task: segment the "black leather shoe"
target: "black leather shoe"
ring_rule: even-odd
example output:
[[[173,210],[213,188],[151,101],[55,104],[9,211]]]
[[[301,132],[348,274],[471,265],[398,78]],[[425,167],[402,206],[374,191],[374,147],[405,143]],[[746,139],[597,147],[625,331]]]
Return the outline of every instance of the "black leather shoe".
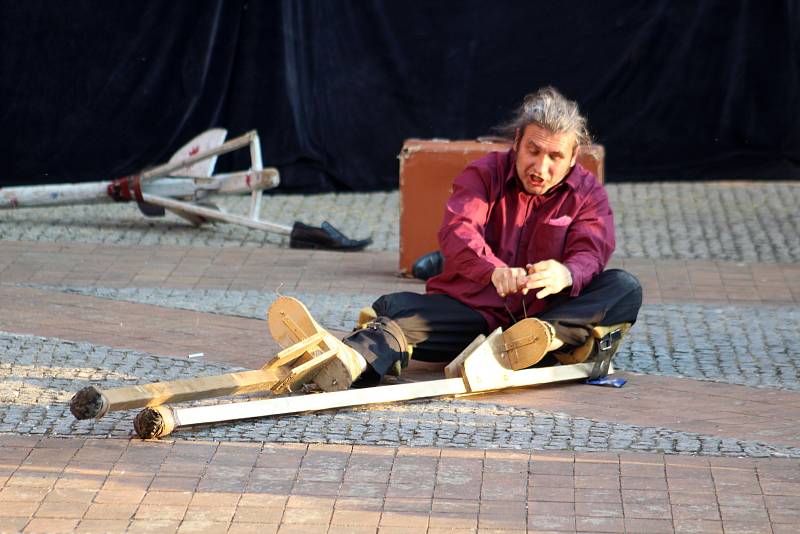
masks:
[[[444,267],[444,258],[440,251],[435,251],[424,255],[416,260],[412,267],[412,275],[416,278],[423,280],[426,280],[441,273]]]
[[[321,227],[315,227],[296,221],[293,226],[290,236],[290,247],[300,249],[319,249],[343,251],[360,251],[373,242],[371,238],[359,240],[354,240],[347,237],[326,221],[322,223]]]

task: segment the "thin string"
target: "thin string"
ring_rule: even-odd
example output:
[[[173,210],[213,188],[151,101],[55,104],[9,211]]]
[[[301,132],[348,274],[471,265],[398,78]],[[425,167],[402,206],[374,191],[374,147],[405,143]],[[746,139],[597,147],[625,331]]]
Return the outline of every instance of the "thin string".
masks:
[[[513,314],[507,304],[507,300],[505,298],[503,301],[505,309],[511,318],[514,325],[518,321]],[[523,315],[526,320],[527,318],[527,313],[525,299],[523,294],[522,299],[522,303]]]
[[[515,324],[517,321],[515,317],[512,313],[509,307],[508,307],[506,299],[503,299],[504,306],[512,320],[512,324]]]

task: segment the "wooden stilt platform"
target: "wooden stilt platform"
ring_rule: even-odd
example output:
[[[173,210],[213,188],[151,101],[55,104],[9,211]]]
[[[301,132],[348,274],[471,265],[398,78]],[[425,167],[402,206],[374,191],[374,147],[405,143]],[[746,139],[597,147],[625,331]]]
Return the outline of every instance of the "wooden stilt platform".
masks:
[[[275,391],[279,393],[287,391],[287,381],[295,386],[297,376],[301,371],[304,376],[308,376],[329,361],[331,354],[324,342],[323,335],[314,335],[290,346],[280,352],[261,369],[220,375],[128,386],[104,390],[93,386],[82,389],[74,395],[70,403],[70,411],[78,419],[100,418],[112,411],[156,406],[167,403],[189,401],[231,395],[239,395],[257,392]]]
[[[178,409],[165,406],[143,410],[135,417],[134,428],[140,437],[147,439],[162,437],[181,427],[293,413],[331,409],[351,406],[393,402],[422,398],[449,396],[587,378],[593,367],[593,362],[518,370],[510,369],[501,329],[498,328],[487,337],[480,336],[446,368],[446,379],[305,395]]]

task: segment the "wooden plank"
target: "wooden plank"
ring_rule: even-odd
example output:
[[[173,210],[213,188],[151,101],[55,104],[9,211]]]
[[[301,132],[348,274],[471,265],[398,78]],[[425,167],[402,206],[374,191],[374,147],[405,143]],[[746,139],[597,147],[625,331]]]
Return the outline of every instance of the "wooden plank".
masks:
[[[505,348],[502,334],[498,328],[478,346],[473,348],[474,342],[459,356],[460,361],[454,360],[451,364],[456,364],[469,392],[482,392],[513,387],[520,387],[560,381],[588,378],[594,364],[594,361],[578,364],[550,366],[512,371],[506,358]],[[607,374],[613,374],[614,370],[611,365]]]
[[[290,364],[296,361],[302,355],[306,352],[318,348],[318,344],[324,339],[324,333],[319,332],[290,346],[280,352],[263,367],[266,368],[272,368]]]
[[[586,378],[592,370],[593,362],[527,369],[515,371],[508,368],[504,350],[505,346],[502,331],[499,327],[485,339],[481,335],[472,342],[453,363],[462,373],[461,377],[422,382],[262,400],[178,409],[160,407],[156,410],[147,408],[135,417],[135,431],[143,438],[157,438],[168,434],[178,427],[310,411],[450,395],[457,395]],[[303,378],[319,367],[319,362],[325,362],[336,355],[334,350],[328,350],[320,356],[299,366],[280,383],[278,389]],[[610,366],[609,374],[615,372]]]
[[[414,399],[458,394],[466,391],[461,378],[449,379],[348,390],[335,392],[302,395],[262,400],[179,409],[172,409],[177,426],[187,426],[301,412],[323,410],[352,406],[393,402]]]
[[[476,393],[468,390],[461,377],[430,381],[316,394],[311,394],[235,403],[178,409],[174,408],[160,407],[161,414],[154,414],[151,410],[148,417],[144,417],[146,410],[137,415],[137,420],[152,420],[154,415],[160,420],[168,419],[167,424],[149,425],[135,425],[140,436],[147,439],[161,437],[171,432],[174,428],[236,420],[372,404],[395,402],[413,399]],[[507,381],[508,387],[520,387],[589,377],[591,363],[584,363],[529,369],[518,371],[509,371],[511,378]],[[493,384],[497,381],[486,381],[485,384]],[[614,372],[610,367],[609,374]]]
[[[518,387],[526,387],[563,381],[584,379],[588,378],[593,366],[594,362],[586,362],[586,363],[563,365],[558,365],[520,370],[511,373],[503,388],[495,388],[500,389]],[[608,373],[610,375],[616,371],[610,365]]]
[[[208,178],[171,176],[156,178],[141,185],[144,194],[167,198],[176,197],[189,197],[204,198],[211,194],[235,194],[274,187],[279,180],[277,171],[272,168],[256,171],[243,171],[221,175],[216,175]],[[97,182],[10,187],[0,189],[0,209],[9,208],[60,206],[87,204],[112,203],[113,199],[108,195],[108,188],[112,181]],[[186,212],[186,210],[173,206],[171,210]]]
[[[208,219],[232,224],[236,224],[250,228],[285,235],[290,235],[292,230],[290,226],[258,220],[254,220],[246,217],[228,213],[223,213],[217,210],[207,208],[190,203],[143,193],[143,199],[145,203],[157,205],[169,209],[176,209]]]
[[[461,376],[461,364],[477,347],[481,345],[486,338],[486,335],[480,334],[453,360],[445,367],[444,372],[446,378],[455,378]]]
[[[112,182],[91,182],[76,184],[60,184],[36,186],[21,186],[0,188],[0,209],[14,209],[18,208],[52,206],[71,205],[89,203],[109,203],[113,201],[108,194],[108,185]]]
[[[278,392],[294,390],[316,370],[336,355],[334,350],[321,351],[320,344],[326,347],[326,333],[320,332],[284,349],[260,369],[213,376],[160,382],[102,390],[93,386],[82,389],[71,399],[70,410],[77,419],[99,418],[111,411],[155,406],[169,402],[178,402],[222,396],[274,390]]]
[[[179,159],[157,166],[141,174],[141,178],[143,183],[157,177],[168,175],[178,170],[188,168],[201,161],[250,145],[254,138],[257,139],[257,132],[253,130],[238,137],[230,140],[218,146],[204,150],[192,156],[183,159]]]
[[[271,388],[273,393],[278,394],[289,392],[297,390],[298,386],[304,384],[313,378],[313,374],[336,356],[337,351],[332,349],[325,352],[302,364],[292,368],[288,376],[276,384]]]
[[[219,183],[219,194],[233,194],[249,192],[254,192],[260,190],[273,188],[277,186],[279,182],[279,176],[278,172],[274,167],[260,170],[241,171],[232,173],[218,174],[213,176],[214,181]],[[251,214],[251,218],[258,218]]]
[[[140,408],[171,402],[178,402],[202,399],[219,396],[250,393],[258,391],[266,391],[288,376],[289,372],[287,368],[264,369],[231,373],[220,375],[128,386],[103,390],[92,386],[81,390],[71,399],[70,411],[79,419],[99,418],[111,411]]]
[[[114,389],[105,392],[110,404],[117,410],[137,408],[142,407],[140,403],[146,400],[146,406],[158,405],[170,402],[180,402],[234,394],[243,394],[261,391],[266,391],[288,372],[284,369],[260,369],[220,375],[153,383]]]
[[[511,376],[515,371],[509,368],[502,329],[498,328],[489,335],[483,343],[479,346],[466,358],[460,363],[461,375],[469,392],[484,391],[509,387],[511,380]]]

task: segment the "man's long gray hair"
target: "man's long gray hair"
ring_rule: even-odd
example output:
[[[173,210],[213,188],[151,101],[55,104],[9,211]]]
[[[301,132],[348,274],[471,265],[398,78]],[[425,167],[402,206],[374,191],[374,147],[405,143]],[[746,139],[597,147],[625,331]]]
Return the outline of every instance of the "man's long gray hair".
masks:
[[[506,137],[513,139],[517,130],[522,134],[527,126],[531,124],[536,124],[555,133],[575,133],[578,146],[591,144],[591,138],[587,128],[587,120],[580,113],[577,103],[565,97],[553,87],[547,86],[525,96],[522,105],[517,109],[513,118],[508,122],[498,127],[498,131]]]

